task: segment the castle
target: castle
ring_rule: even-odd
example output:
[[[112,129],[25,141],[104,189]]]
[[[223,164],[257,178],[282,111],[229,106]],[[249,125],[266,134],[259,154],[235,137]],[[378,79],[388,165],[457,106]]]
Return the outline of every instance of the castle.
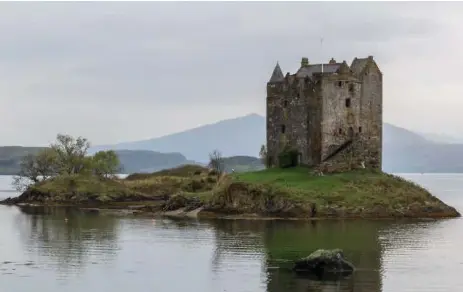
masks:
[[[302,58],[300,69],[294,74],[283,74],[278,61],[267,86],[267,163],[271,166],[278,165],[279,156],[284,151],[289,149],[298,153],[297,164],[320,167],[326,171],[342,171],[342,169],[363,168],[381,169],[382,151],[382,73],[372,56],[365,58],[355,58],[350,66],[344,60],[341,64],[332,58],[328,64],[310,64],[308,58]]]

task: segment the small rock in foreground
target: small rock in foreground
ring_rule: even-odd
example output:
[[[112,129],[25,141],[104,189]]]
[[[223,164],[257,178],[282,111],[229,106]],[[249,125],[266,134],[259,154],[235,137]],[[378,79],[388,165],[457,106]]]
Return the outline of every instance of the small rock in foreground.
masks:
[[[355,268],[351,263],[344,259],[343,251],[341,249],[337,249],[329,250],[320,249],[309,255],[309,256],[296,261],[293,269],[297,272],[301,272],[312,273],[318,275],[322,275],[326,273],[352,273]]]

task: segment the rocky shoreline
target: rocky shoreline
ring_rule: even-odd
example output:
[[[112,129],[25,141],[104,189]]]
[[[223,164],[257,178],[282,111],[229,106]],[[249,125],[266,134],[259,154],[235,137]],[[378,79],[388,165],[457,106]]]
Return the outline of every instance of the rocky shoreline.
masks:
[[[169,217],[182,218],[189,218],[198,219],[202,218],[215,219],[235,219],[258,220],[315,220],[338,219],[360,219],[377,220],[400,219],[436,219],[455,218],[460,217],[459,212],[452,207],[446,206],[443,208],[413,208],[413,206],[390,213],[384,208],[379,207],[371,210],[365,210],[354,212],[346,212],[345,208],[331,209],[327,213],[309,214],[307,212],[288,214],[290,210],[278,212],[259,213],[243,212],[238,210],[222,209],[203,203],[197,198],[188,198],[176,195],[167,199],[161,198],[154,200],[147,201],[119,202],[113,202],[109,204],[105,204],[66,202],[14,202],[14,199],[7,199],[0,202],[3,205],[12,205],[32,207],[71,207],[76,208],[85,213],[121,215],[128,216]]]
[[[320,176],[311,175],[306,168],[283,169],[270,169],[261,171],[219,176],[205,169],[190,166],[151,174],[132,175],[124,179],[103,179],[92,176],[59,176],[31,186],[19,196],[1,201],[2,205],[35,206],[57,206],[76,207],[83,211],[96,213],[113,212],[128,215],[164,216],[194,218],[259,219],[263,220],[278,219],[304,220],[325,219],[380,219],[425,218],[433,219],[461,217],[460,213],[431,194],[425,189],[413,183],[387,173],[359,171]]]

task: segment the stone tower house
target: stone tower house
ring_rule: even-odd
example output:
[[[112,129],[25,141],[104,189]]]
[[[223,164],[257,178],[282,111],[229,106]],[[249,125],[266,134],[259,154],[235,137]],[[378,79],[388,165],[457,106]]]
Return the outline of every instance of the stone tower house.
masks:
[[[332,59],[326,64],[309,64],[308,58],[302,58],[300,69],[294,74],[283,74],[279,64],[277,64],[267,85],[267,157],[269,165],[278,165],[278,156],[284,150],[295,150],[299,153],[298,162],[304,165],[321,167],[326,171],[340,171],[346,168],[350,169],[360,167],[381,169],[382,151],[382,73],[372,56],[365,58],[355,58],[350,66],[344,60],[341,64]]]

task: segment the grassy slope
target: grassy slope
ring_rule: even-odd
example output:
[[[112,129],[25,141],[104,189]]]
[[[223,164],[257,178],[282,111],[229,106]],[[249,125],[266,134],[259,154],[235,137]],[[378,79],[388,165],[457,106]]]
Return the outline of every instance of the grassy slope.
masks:
[[[177,195],[187,198],[195,197],[205,204],[206,211],[248,214],[253,213],[262,215],[300,217],[393,217],[409,216],[436,217],[451,217],[459,215],[454,209],[446,205],[421,187],[398,177],[378,172],[360,171],[322,176],[311,175],[307,168],[271,169],[223,176],[219,179],[205,168],[194,165],[190,165],[149,174],[134,174],[122,180],[99,180],[93,177],[61,177],[33,187],[36,192],[44,194],[54,200],[86,201],[87,199],[104,203],[115,201],[147,201]],[[316,205],[316,215],[312,210]]]
[[[263,204],[276,204],[274,199],[279,198],[278,205],[290,203],[306,210],[307,216],[309,206],[315,205],[319,216],[338,217],[342,216],[353,217],[361,216],[374,217],[392,217],[409,216],[438,217],[459,216],[458,212],[430,194],[427,190],[413,183],[398,177],[380,172],[359,171],[321,176],[310,175],[308,168],[293,168],[291,169],[268,169],[263,171],[235,174],[231,184],[239,182],[246,184],[252,191],[247,193],[259,194],[260,200],[265,196]],[[281,202],[284,198],[287,202]]]
[[[287,195],[292,199],[299,201],[307,201],[330,204],[340,202],[352,205],[358,205],[369,206],[377,204],[407,204],[419,200],[433,200],[429,193],[421,187],[398,177],[378,172],[359,171],[347,173],[342,173],[323,176],[317,176],[309,174],[309,170],[305,168],[282,169],[269,169],[262,171],[243,173],[235,175],[235,180],[250,183],[269,184],[273,186],[287,191]]]

